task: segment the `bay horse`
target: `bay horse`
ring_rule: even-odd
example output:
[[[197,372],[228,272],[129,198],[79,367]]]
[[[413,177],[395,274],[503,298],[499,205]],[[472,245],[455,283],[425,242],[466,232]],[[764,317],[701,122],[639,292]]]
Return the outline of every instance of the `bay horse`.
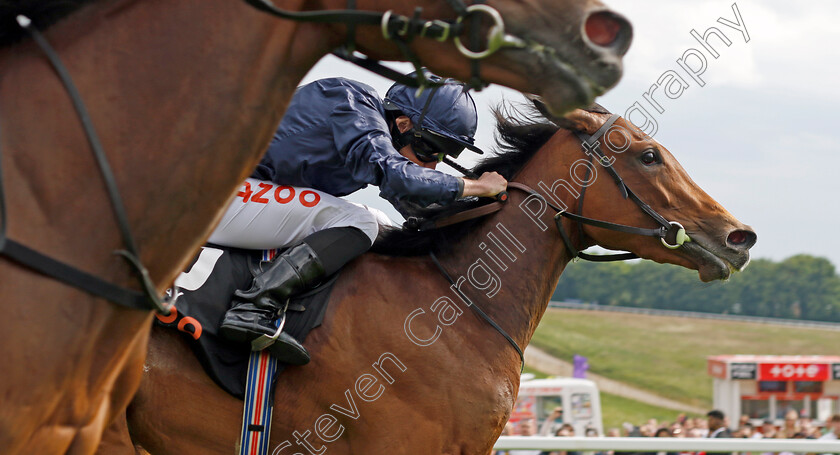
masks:
[[[528,116],[517,119],[497,114],[502,153],[477,166],[472,172],[498,171],[512,182],[508,203],[490,216],[428,231],[394,231],[380,238],[371,252],[350,263],[338,278],[322,325],[311,332],[305,342],[313,358],[307,366],[287,368],[278,378],[271,436],[273,454],[488,454],[510,415],[519,387],[520,357],[498,332],[466,306],[478,305],[522,348],[530,341],[564,268],[577,251],[593,245],[625,250],[647,259],[698,270],[701,281],[722,280],[746,266],[757,235],[697,186],[665,147],[634,129],[627,121],[596,107],[575,111],[557,124]],[[127,411],[127,419],[106,432],[100,454],[143,453],[140,447],[156,455],[189,453],[232,454],[239,439],[243,403],[226,393],[207,377],[181,336],[170,330],[154,327],[142,385]],[[588,218],[643,229],[656,229],[657,222],[632,198],[644,201],[653,213],[682,224],[690,240],[673,249],[662,245],[666,240],[598,227],[557,216],[560,226],[571,243],[568,247],[552,221],[552,204]],[[630,136],[612,127],[600,140],[600,151],[629,139],[622,153],[605,153],[597,163],[609,161],[632,197],[623,198],[617,181],[604,167],[587,160],[576,133],[594,135],[609,117]],[[427,253],[434,252],[444,270],[458,278],[452,286]],[[457,208],[432,210],[441,215],[477,205],[469,200]],[[533,194],[513,187],[540,189]]]
[[[39,48],[17,26],[18,15],[26,15],[54,46],[87,106],[124,198],[128,222],[157,293],[164,291],[203,242],[237,187],[258,162],[298,82],[317,60],[346,41],[347,29],[343,24],[283,22],[236,0],[0,0],[0,148],[9,238],[126,289],[139,287],[133,271],[111,252],[124,247],[106,192],[70,97]],[[93,453],[104,429],[126,405],[140,382],[152,312],[125,309],[23,267],[3,256],[0,261],[2,359],[0,365],[0,446],[5,453]],[[493,0],[486,4],[498,11],[521,46],[504,48],[482,61],[481,79],[546,96],[558,113],[586,103],[615,84],[621,75],[621,59],[631,39],[630,24],[596,0]],[[405,45],[419,61],[441,75],[470,79],[477,73],[452,42],[417,38]],[[454,19],[453,1],[356,0],[356,9],[411,16],[416,5],[424,18]],[[377,26],[358,26],[353,41],[356,49],[376,59],[406,59]],[[295,12],[343,8],[342,0],[281,0],[276,5]]]

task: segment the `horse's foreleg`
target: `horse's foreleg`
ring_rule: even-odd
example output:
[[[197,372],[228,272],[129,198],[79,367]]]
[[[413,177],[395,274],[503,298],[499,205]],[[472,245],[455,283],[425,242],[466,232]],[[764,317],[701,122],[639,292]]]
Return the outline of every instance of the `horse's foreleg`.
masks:
[[[128,429],[126,414],[124,410],[105,431],[102,436],[102,440],[96,452],[96,455],[142,455],[148,453],[138,446],[135,446],[131,439]]]
[[[148,337],[148,331],[139,331],[128,347],[123,357],[123,361],[109,394],[104,400],[95,420],[79,431],[68,453],[75,453],[86,454],[90,453],[115,454],[142,454],[146,451],[135,450],[128,431],[126,415],[126,409],[139,385],[146,356]]]

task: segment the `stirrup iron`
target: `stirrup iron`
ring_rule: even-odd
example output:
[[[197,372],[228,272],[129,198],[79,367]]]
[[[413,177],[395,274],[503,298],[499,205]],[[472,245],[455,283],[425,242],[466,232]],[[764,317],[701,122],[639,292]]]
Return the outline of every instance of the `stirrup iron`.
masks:
[[[277,339],[281,333],[286,321],[287,310],[289,304],[287,300],[282,311],[277,329],[273,335],[262,335],[251,341],[251,347],[252,351],[261,351],[272,345]]]

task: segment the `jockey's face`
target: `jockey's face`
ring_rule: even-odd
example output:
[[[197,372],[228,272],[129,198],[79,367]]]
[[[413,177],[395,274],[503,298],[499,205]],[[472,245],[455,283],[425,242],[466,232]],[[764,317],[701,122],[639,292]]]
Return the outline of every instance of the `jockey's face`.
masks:
[[[414,163],[422,167],[430,169],[435,169],[438,163],[437,161],[428,162],[424,162],[419,159],[414,152],[411,145],[407,145],[399,150],[399,153]],[[407,116],[401,116],[396,118],[396,123],[400,132],[404,133],[413,127],[413,124]]]

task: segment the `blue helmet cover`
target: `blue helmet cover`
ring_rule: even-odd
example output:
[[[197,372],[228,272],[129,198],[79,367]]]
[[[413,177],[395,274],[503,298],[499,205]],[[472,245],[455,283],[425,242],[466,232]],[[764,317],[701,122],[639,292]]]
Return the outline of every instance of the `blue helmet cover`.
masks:
[[[426,78],[434,82],[444,81],[445,86],[425,88],[419,96],[415,96],[420,89],[406,86],[398,83],[393,85],[386,94],[384,101],[385,108],[389,110],[398,110],[410,118],[416,128],[422,127],[433,131],[460,142],[473,145],[476,131],[478,118],[475,103],[464,84],[453,79],[444,80],[440,77],[426,71]],[[421,124],[421,115],[428,99],[431,95],[433,98],[426,111]]]

